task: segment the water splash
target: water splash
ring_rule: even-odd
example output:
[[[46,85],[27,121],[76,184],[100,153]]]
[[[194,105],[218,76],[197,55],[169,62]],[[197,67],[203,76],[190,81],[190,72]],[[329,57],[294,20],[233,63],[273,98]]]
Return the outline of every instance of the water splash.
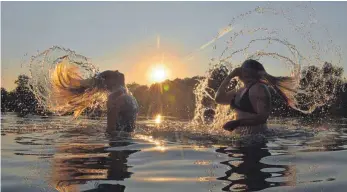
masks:
[[[206,44],[210,45],[215,42],[212,50],[214,55],[211,59],[209,69],[202,80],[198,84],[194,92],[196,96],[196,108],[193,124],[206,124],[212,129],[218,130],[226,120],[234,119],[234,112],[227,106],[216,105],[213,98],[218,87],[222,82],[220,78],[224,79],[229,71],[238,66],[246,59],[252,59],[259,60],[269,72],[276,76],[292,76],[295,80],[295,87],[297,91],[297,95],[295,95],[296,110],[300,111],[307,114],[311,113],[320,107],[335,100],[339,90],[342,89],[341,75],[343,70],[340,66],[342,59],[340,46],[334,45],[329,31],[326,27],[320,25],[317,19],[315,19],[315,10],[306,4],[299,4],[293,7],[282,8],[278,7],[274,4],[269,3],[267,7],[259,7],[234,17],[231,21],[228,27],[237,26]],[[237,89],[241,86],[240,82],[236,79],[231,83]],[[303,14],[307,14],[306,20],[300,20],[295,16],[300,15],[303,19]],[[224,42],[218,42],[216,41],[223,36],[228,39]],[[274,27],[271,21],[280,23]],[[311,70],[310,66],[314,66],[315,70]],[[265,27],[265,22],[269,25]]]
[[[81,90],[82,86],[81,81],[89,79],[93,79],[98,72],[98,68],[92,64],[88,58],[78,54],[71,50],[56,46],[54,46],[32,57],[28,65],[31,77],[29,83],[31,89],[41,106],[46,109],[59,115],[62,115],[73,112],[75,117],[79,116],[86,108],[89,114],[94,114],[97,112],[105,111],[105,104],[107,97],[107,92],[92,87]]]

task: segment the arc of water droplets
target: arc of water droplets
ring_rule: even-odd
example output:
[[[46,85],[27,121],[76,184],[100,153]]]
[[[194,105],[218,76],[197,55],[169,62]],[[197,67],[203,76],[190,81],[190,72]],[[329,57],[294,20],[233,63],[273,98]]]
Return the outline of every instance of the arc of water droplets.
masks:
[[[46,109],[49,109],[52,104],[51,97],[52,86],[51,79],[51,74],[57,64],[61,62],[64,57],[68,59],[69,63],[73,64],[79,67],[82,71],[81,75],[87,78],[93,77],[95,75],[99,72],[98,68],[92,64],[90,60],[86,57],[78,54],[70,49],[65,48],[57,46],[53,46],[45,51],[39,52],[35,55],[31,57],[26,67],[30,68],[29,69],[30,77],[29,84],[32,86],[28,86],[34,94],[38,101],[40,105]]]
[[[309,7],[306,5],[302,6],[301,4],[291,8],[275,10],[275,8],[267,7],[257,7],[252,10],[234,17],[229,24],[228,28],[234,25],[236,21],[240,22],[255,13],[275,15],[276,16],[280,15],[285,19],[295,32],[300,33],[300,38],[311,45],[311,50],[314,54],[312,58],[311,55],[302,55],[298,49],[285,38],[281,39],[278,35],[284,32],[284,29],[275,30],[271,30],[265,27],[260,27],[253,29],[242,29],[236,32],[233,30],[230,40],[226,42],[228,45],[221,53],[217,62],[213,57],[210,61],[218,63],[215,65],[224,65],[228,62],[230,67],[235,66],[235,64],[231,65],[230,62],[234,55],[243,53],[246,58],[260,59],[262,57],[269,56],[275,59],[283,60],[291,66],[293,66],[292,75],[297,76],[297,83],[298,85],[301,75],[301,70],[304,63],[312,65],[312,63],[323,64],[322,56],[332,50],[333,50],[338,57],[338,66],[342,59],[340,46],[333,47],[331,36],[327,28],[325,26],[323,31],[327,33],[326,38],[329,39],[325,50],[322,49],[319,42],[314,40],[310,31],[306,32],[309,28],[318,23],[314,18],[315,14],[315,10],[306,11]],[[202,105],[201,101],[206,97],[213,99],[207,92],[207,82],[211,74],[207,72],[205,79],[201,80],[194,92],[196,96],[196,107],[194,120],[203,119],[203,110],[206,106]],[[228,107],[220,106],[215,107],[216,117],[211,127],[218,128],[227,119],[232,118],[232,113],[229,113]],[[237,39],[246,34],[258,33],[259,32],[266,32],[266,35],[260,38],[252,39],[245,47],[234,50],[232,45]],[[276,42],[281,45],[285,46],[290,52],[292,57],[295,58],[293,62],[291,57],[274,52],[266,52],[265,50],[272,42]],[[305,22],[300,22],[298,26],[295,23],[297,20],[290,17],[293,10],[298,8],[309,13],[309,25],[306,25]],[[305,113],[311,113],[317,107],[325,104],[325,101],[332,99],[335,95],[325,95],[324,99],[312,100],[311,107],[307,110],[296,109]],[[253,53],[249,54],[248,51],[253,44],[262,41],[268,41],[268,43],[264,49],[258,50]],[[298,90],[298,93],[307,94],[308,87],[304,90]],[[209,68],[212,69],[217,66],[213,65]],[[231,53],[227,56],[223,56],[229,53]],[[336,88],[334,85],[333,92]]]
[[[296,50],[295,46],[284,40],[277,39],[277,38],[268,37],[266,38],[258,39],[254,39],[250,41],[246,47],[239,49],[231,53],[228,57],[219,60],[221,61],[225,61],[231,58],[232,58],[232,56],[240,52],[243,52],[248,50],[252,44],[258,41],[273,41],[278,42],[286,46],[292,54],[294,56],[298,56],[301,58],[306,59],[305,57],[301,55],[297,49]],[[294,65],[298,65],[292,61],[287,57],[283,56],[280,57],[285,58],[289,61]],[[279,55],[278,53],[277,55]]]

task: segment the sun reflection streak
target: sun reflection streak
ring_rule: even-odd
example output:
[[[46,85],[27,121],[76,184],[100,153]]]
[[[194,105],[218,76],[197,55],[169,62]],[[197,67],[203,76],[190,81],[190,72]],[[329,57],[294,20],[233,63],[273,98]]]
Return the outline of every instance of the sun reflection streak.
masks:
[[[168,149],[164,146],[159,146],[161,145],[157,146],[156,145],[156,149],[162,152],[164,152]]]
[[[155,122],[156,124],[160,124],[162,121],[162,117],[159,113],[155,118]]]
[[[188,182],[195,181],[202,182],[206,182],[215,180],[215,178],[213,177],[200,177],[196,178],[178,177],[150,177],[148,178],[138,178],[138,180],[141,180],[151,182]]]
[[[140,135],[135,135],[135,139],[136,138],[146,141],[150,143],[152,143],[156,146],[154,147],[146,150],[145,148],[143,151],[149,151],[153,150],[157,151],[164,152],[168,149],[165,145],[165,141],[161,140],[153,139],[153,137],[152,136]]]

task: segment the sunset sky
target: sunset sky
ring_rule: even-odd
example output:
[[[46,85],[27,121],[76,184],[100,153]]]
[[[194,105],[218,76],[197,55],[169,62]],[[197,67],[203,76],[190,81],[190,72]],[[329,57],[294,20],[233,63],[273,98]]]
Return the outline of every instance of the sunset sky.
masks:
[[[1,86],[10,90],[14,88],[14,81],[20,73],[28,73],[20,66],[23,62],[38,51],[42,51],[54,45],[69,48],[89,58],[102,70],[118,70],[125,73],[127,83],[134,82],[142,84],[149,84],[148,71],[154,65],[163,64],[168,71],[168,78],[173,79],[177,77],[181,78],[204,74],[208,67],[209,59],[213,56],[221,54],[220,46],[214,50],[215,44],[211,44],[200,51],[196,51],[216,36],[220,30],[228,26],[233,17],[251,10],[259,6],[265,6],[267,2],[1,2]],[[305,4],[315,9],[315,19],[328,29],[334,44],[341,48],[342,58],[341,64],[347,71],[347,62],[345,58],[347,51],[347,40],[346,36],[347,24],[345,20],[347,16],[347,2],[309,2]],[[260,24],[269,28],[282,28],[275,16],[272,20],[266,19],[259,21],[259,18],[236,22],[233,28],[237,29],[244,25],[255,27]],[[284,32],[285,38],[293,39],[292,43],[305,54],[308,48],[301,44],[299,39],[295,42],[296,34]],[[277,73],[285,74],[286,70],[273,63],[264,66],[271,73]],[[276,2],[274,6],[293,7],[299,4],[298,2]],[[313,35],[317,41],[326,39],[325,33]],[[308,14],[297,14],[296,18],[305,20]],[[222,46],[228,35],[216,41]],[[327,56],[327,60],[336,61],[335,56]],[[193,52],[192,58],[187,59],[188,55]],[[317,32],[321,28],[315,28]]]

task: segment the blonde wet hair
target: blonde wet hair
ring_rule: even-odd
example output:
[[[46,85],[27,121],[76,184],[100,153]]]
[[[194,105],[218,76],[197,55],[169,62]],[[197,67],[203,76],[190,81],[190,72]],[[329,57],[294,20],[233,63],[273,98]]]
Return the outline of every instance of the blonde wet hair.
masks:
[[[83,78],[81,72],[77,66],[69,62],[68,58],[63,58],[55,67],[50,77],[51,81],[52,89],[50,96],[51,103],[50,104],[49,109],[59,114],[65,114],[71,112],[73,112],[74,119],[83,113],[82,112],[88,108],[96,108],[97,106],[106,102],[108,93],[107,89],[102,86],[101,81],[97,76],[87,79]]]

